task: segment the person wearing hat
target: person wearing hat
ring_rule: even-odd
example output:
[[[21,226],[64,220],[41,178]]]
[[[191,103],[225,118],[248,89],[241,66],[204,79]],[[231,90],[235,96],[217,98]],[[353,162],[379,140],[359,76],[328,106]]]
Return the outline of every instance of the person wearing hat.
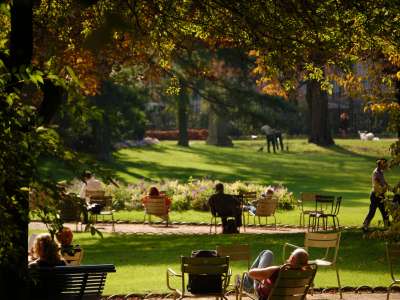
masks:
[[[376,161],[377,166],[374,170],[372,174],[372,189],[370,195],[370,204],[369,211],[363,223],[363,231],[367,233],[369,225],[375,214],[377,207],[380,210],[385,226],[389,226],[389,216],[385,208],[384,201],[386,191],[390,188],[384,177],[384,172],[388,167],[388,163],[385,158],[381,158]]]

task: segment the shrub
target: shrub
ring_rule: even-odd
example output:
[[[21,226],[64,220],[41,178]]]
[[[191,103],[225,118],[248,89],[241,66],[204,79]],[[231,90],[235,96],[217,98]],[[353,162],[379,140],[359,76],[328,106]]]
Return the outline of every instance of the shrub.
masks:
[[[159,140],[178,140],[178,136],[179,134],[178,130],[169,130],[165,131],[159,130],[150,130],[146,131],[145,136],[149,137],[156,138]],[[206,129],[188,129],[188,136],[189,140],[206,140],[208,136],[208,130]]]
[[[106,194],[113,195],[113,208],[117,210],[128,209],[142,210],[142,205],[141,200],[148,192],[151,186],[156,186],[160,191],[164,191],[172,200],[172,210],[181,211],[191,209],[202,211],[207,211],[209,208],[207,203],[209,198],[214,192],[214,187],[220,181],[215,181],[207,179],[195,180],[191,178],[185,183],[181,183],[177,180],[167,180],[159,182],[143,181],[126,186],[122,184],[117,187],[113,185],[106,186]],[[287,210],[295,208],[295,200],[294,195],[290,192],[283,185],[267,186],[240,181],[236,181],[231,183],[224,183],[225,193],[232,194],[238,194],[242,192],[256,191],[258,195],[264,194],[268,188],[274,188],[274,193],[278,199],[278,209],[283,209]],[[78,185],[76,183],[71,189],[77,189]]]

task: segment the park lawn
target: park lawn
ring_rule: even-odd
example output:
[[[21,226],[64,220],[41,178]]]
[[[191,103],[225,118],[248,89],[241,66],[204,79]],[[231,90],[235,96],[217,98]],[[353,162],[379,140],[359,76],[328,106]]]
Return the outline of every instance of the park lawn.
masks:
[[[275,254],[275,263],[282,264],[282,245],[286,242],[302,245],[305,234],[257,234],[221,235],[156,235],[134,234],[105,234],[103,239],[97,236],[92,236],[88,233],[74,233],[74,243],[79,244],[85,250],[83,264],[89,264],[112,263],[116,265],[117,272],[109,275],[104,293],[106,295],[117,294],[159,292],[167,292],[165,275],[166,269],[170,267],[179,272],[179,256],[184,255],[190,255],[192,249],[214,249],[218,244],[241,243],[247,243],[251,246],[252,260],[262,249],[271,249]],[[386,286],[391,281],[385,256],[384,241],[363,239],[360,232],[346,231],[342,235],[338,263],[342,285],[355,287],[365,285],[374,286]],[[315,281],[316,287],[336,287],[336,273],[332,270],[319,269]],[[248,265],[244,263],[233,262],[233,274],[242,273]]]
[[[344,139],[335,139],[336,145],[329,147],[320,147],[309,143],[304,139],[291,139],[284,142],[289,147],[289,152],[280,152],[276,154],[256,151],[264,142],[263,140],[247,141],[234,141],[234,147],[218,147],[206,145],[203,141],[192,141],[189,148],[177,146],[175,141],[166,141],[152,147],[123,149],[114,153],[114,160],[105,166],[114,169],[119,180],[127,184],[145,180],[159,181],[165,179],[186,181],[190,178],[199,179],[206,177],[224,182],[231,182],[239,180],[267,185],[277,183],[281,183],[297,196],[302,192],[316,192],[341,195],[343,199],[340,215],[341,225],[350,226],[360,226],[368,211],[369,201],[369,193],[371,186],[371,175],[377,157],[390,157],[389,146],[395,140],[391,139],[383,139],[379,141],[367,141]],[[172,212],[170,220],[178,222],[209,222],[210,217],[209,213],[188,211],[186,212]],[[69,175],[60,166],[48,161],[43,164],[43,171],[58,179],[70,179]],[[298,210],[277,212],[277,222],[281,224],[298,224]],[[116,219],[143,221],[143,212],[131,211],[116,212]],[[386,172],[386,178],[389,183],[394,184],[400,180],[400,170],[397,168]],[[376,226],[381,219],[378,215],[373,221],[372,226]]]

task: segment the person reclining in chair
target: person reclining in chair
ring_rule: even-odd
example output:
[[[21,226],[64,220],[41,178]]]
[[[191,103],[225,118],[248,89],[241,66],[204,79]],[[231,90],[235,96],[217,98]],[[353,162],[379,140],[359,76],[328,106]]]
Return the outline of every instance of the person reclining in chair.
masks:
[[[221,217],[222,223],[223,228],[225,228],[227,224],[228,217],[234,217],[235,219],[236,227],[239,228],[242,224],[242,210],[240,200],[232,195],[226,194],[224,192],[224,187],[222,183],[218,183],[215,187],[216,193],[211,196],[208,201],[209,206],[213,215],[213,216],[217,216]]]
[[[246,291],[251,291],[254,289],[257,293],[260,299],[267,299],[274,283],[278,277],[279,271],[281,266],[277,266],[273,265],[273,260],[274,256],[271,250],[262,250],[256,259],[253,263],[248,273],[248,276],[245,276],[243,282],[243,286]],[[304,249],[298,248],[293,251],[288,259],[286,263],[291,265],[291,267],[296,268],[304,268],[308,263],[308,259],[309,255]],[[235,280],[240,282],[240,276]]]
[[[150,188],[149,193],[149,194],[143,197],[142,200],[142,204],[145,209],[146,209],[146,205],[151,197],[158,197],[162,196],[164,197],[164,201],[167,212],[169,212],[171,205],[172,202],[171,199],[164,194],[159,192],[159,190],[155,187],[154,186]],[[167,216],[166,214],[158,216],[161,218],[165,221],[167,220]]]

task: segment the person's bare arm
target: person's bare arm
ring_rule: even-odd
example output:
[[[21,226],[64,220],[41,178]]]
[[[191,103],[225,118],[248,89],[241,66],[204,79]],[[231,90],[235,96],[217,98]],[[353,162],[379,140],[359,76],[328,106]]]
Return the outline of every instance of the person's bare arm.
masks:
[[[274,272],[280,268],[279,266],[269,266],[271,267],[263,268],[255,268],[250,270],[248,274],[253,279],[261,281],[266,279],[270,277]]]

